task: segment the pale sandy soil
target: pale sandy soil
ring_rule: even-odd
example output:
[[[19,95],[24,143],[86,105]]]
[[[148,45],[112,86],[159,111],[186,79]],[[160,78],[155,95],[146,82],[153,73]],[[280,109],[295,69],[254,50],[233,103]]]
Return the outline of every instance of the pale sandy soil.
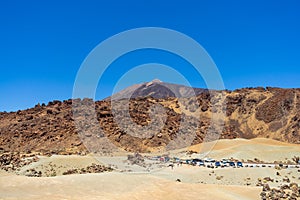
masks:
[[[149,175],[134,175],[115,173],[105,173],[101,174],[94,174],[78,175],[62,176],[47,178],[31,178],[18,176],[5,176],[0,178],[0,199],[49,199],[82,199],[125,200],[151,200],[165,200],[206,199],[235,199],[239,200],[258,199],[260,188],[254,187],[209,185],[185,183],[180,183],[164,179]]]
[[[270,168],[224,168],[212,169],[203,167],[183,165],[179,166],[175,165],[174,170],[169,167],[162,168],[153,164],[152,168],[157,168],[148,173],[132,173],[110,172],[98,174],[71,175],[63,176],[34,178],[15,175],[0,171],[0,199],[45,199],[49,200],[64,199],[74,199],[133,200],[151,200],[160,199],[164,200],[207,199],[228,199],[239,200],[258,199],[262,188],[256,187],[257,179],[267,177],[273,178],[275,182],[269,183],[271,187],[279,186],[286,183],[281,180],[286,176],[289,177],[291,182],[300,183],[300,173],[296,168],[277,170],[274,167]],[[264,161],[269,161],[290,159],[296,155],[300,156],[300,145],[288,144],[266,139],[259,139],[249,140],[237,139],[235,140],[221,140],[217,142],[213,149],[207,156],[217,159],[225,158],[250,159],[257,158]],[[42,157],[39,162],[34,163],[21,169],[20,174],[30,168],[34,168],[45,173],[51,168],[56,170],[58,176],[65,170],[79,167],[84,167],[99,161],[89,154],[88,156],[60,156]],[[127,156],[120,156],[118,157],[104,157],[98,160],[105,162],[109,162],[118,166],[139,170],[138,166],[129,166],[125,161]],[[181,149],[170,153],[179,157],[186,156]],[[190,148],[195,151],[201,150],[201,145],[197,145]],[[175,182],[179,178],[182,182]],[[191,156],[197,157],[197,153]],[[276,175],[277,171],[281,175]]]
[[[232,157],[240,160],[244,159],[245,161],[249,159],[252,160],[255,158],[267,162],[282,161],[291,160],[295,156],[300,156],[300,144],[289,144],[274,140],[262,138],[257,138],[249,140],[243,139],[238,139],[228,140],[230,139],[219,140],[216,142],[211,142],[209,146],[213,148],[207,156],[217,159],[228,158]],[[195,145],[188,149],[198,152],[203,152],[204,146],[201,144]]]
[[[233,168],[229,167],[225,168],[217,168],[213,169],[204,167],[184,165],[180,166],[175,165],[174,169],[167,168],[153,173],[153,175],[170,180],[174,180],[179,179],[183,182],[192,183],[213,184],[222,185],[237,185],[244,186],[242,185],[255,186],[258,182],[258,178],[262,178],[269,177],[275,181],[267,183],[272,187],[277,187],[286,184],[288,184],[282,180],[285,176],[289,177],[290,181],[295,183],[300,184],[300,174],[297,168],[293,168],[285,169],[278,170],[273,167],[271,168],[266,167],[266,168],[261,167],[257,168],[256,167],[252,168]],[[280,175],[275,174],[279,171]],[[216,178],[219,176],[220,180]]]
[[[84,168],[94,163],[98,163],[98,159],[97,161],[93,156],[86,156],[70,155],[66,156],[60,155],[53,155],[50,157],[42,156],[38,157],[41,159],[37,162],[31,163],[31,164],[24,167],[17,173],[23,176],[27,169],[29,169],[33,168],[37,171],[41,171],[45,175],[46,175],[50,176],[54,169],[55,170],[55,174],[58,175],[62,175],[63,172],[65,172],[70,169],[79,168]]]

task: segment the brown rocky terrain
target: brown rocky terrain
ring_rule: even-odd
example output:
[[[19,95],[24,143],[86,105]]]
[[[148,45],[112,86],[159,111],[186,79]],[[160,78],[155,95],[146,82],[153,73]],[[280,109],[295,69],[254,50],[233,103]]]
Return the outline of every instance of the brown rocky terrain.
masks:
[[[183,127],[183,131],[190,131],[191,127],[195,127],[195,119],[200,123],[195,128],[196,133],[192,144],[202,143],[208,129],[218,132],[218,128],[214,126],[210,127],[212,114],[219,112],[219,106],[212,106],[220,100],[220,96],[224,95],[226,102],[226,110],[225,125],[220,138],[244,138],[249,139],[259,137],[263,137],[296,144],[300,144],[300,89],[260,88],[249,88],[232,91],[214,91],[210,93],[206,90],[196,90],[199,108],[195,103],[195,98],[189,97],[190,92],[181,92],[180,102],[176,95],[170,95],[166,89],[163,96],[156,95],[166,86],[154,82],[157,87],[150,83],[151,89],[144,84],[139,88],[135,88],[135,96],[129,100],[129,112],[133,121],[142,126],[147,126],[151,121],[149,112],[154,104],[158,104],[165,108],[167,115],[166,121],[160,131],[150,137],[136,137],[121,130],[114,118],[111,108],[111,101],[108,99],[95,102],[89,99],[77,100],[54,101],[47,104],[37,105],[33,108],[15,112],[0,112],[0,151],[7,152],[33,152],[65,154],[86,153],[87,151],[75,128],[73,112],[77,112],[77,121],[89,119],[90,113],[86,112],[81,108],[75,107],[78,103],[88,107],[92,106],[96,111],[98,123],[80,124],[78,128],[84,131],[85,139],[95,141],[106,136],[111,142],[125,150],[145,152],[168,145],[172,140],[176,139],[181,120],[187,121],[189,126]],[[121,113],[127,100],[119,97],[118,100],[121,106],[117,111]],[[171,91],[184,91],[183,88]],[[159,114],[153,118],[160,118]],[[101,126],[103,133],[99,132]],[[72,112],[72,103],[74,107]]]
[[[196,88],[188,87],[188,86],[169,83],[163,82],[157,79],[156,79],[149,82],[133,85],[115,94],[111,97],[110,97],[106,99],[114,98],[112,99],[131,98],[148,97],[150,96],[154,98],[160,98],[162,99],[170,97],[175,97],[179,98],[184,97],[189,97],[201,94],[203,92],[207,91],[207,89]]]

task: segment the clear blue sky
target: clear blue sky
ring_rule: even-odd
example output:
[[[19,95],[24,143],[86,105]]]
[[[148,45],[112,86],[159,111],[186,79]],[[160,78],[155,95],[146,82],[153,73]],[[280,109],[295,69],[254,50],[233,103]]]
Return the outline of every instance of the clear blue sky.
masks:
[[[273,86],[288,88],[300,87],[300,1],[294,0],[246,1],[216,0],[204,1],[200,0],[188,1],[166,0],[136,0],[116,1],[112,0],[94,1],[57,0],[34,1],[30,0],[22,1],[0,1],[0,64],[1,68],[0,81],[0,111],[9,111],[28,108],[38,103],[46,103],[55,99],[62,100],[71,98],[73,86],[77,71],[84,59],[93,48],[102,41],[115,34],[128,29],[151,26],[168,28],[176,30],[188,35],[200,43],[207,51],[213,59],[220,70],[226,88],[233,89],[244,87]],[[183,61],[164,52],[154,51],[147,52],[136,52],[119,59],[107,72],[102,82],[103,88],[96,94],[99,99],[110,95],[113,85],[124,72],[135,65],[150,62],[155,62],[178,66],[194,87],[203,87],[202,82],[196,79]]]

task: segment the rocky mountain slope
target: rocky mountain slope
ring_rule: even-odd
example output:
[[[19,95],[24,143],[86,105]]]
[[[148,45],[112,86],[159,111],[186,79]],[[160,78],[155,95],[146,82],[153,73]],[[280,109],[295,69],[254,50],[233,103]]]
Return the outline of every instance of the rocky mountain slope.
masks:
[[[177,138],[179,129],[188,132],[195,126],[196,119],[199,123],[195,130],[195,136],[192,142],[194,144],[202,142],[208,130],[218,132],[218,128],[210,125],[212,116],[218,112],[218,106],[212,106],[220,100],[220,95],[224,95],[226,100],[225,123],[220,138],[250,138],[261,137],[270,138],[286,142],[300,144],[300,89],[260,88],[249,88],[232,91],[215,91],[210,93],[206,90],[201,89],[196,92],[199,107],[195,106],[195,98],[189,97],[190,91],[184,91],[181,86],[177,88],[173,85],[175,89],[169,90],[158,81],[150,84],[143,84],[128,93],[133,94],[129,102],[129,114],[133,121],[142,127],[151,124],[151,118],[149,111],[153,105],[158,104],[165,108],[167,114],[166,121],[161,129],[150,137],[137,137],[121,129],[115,119],[111,109],[111,103],[109,99],[95,102],[95,107],[97,118],[97,124],[83,124],[80,128],[85,130],[85,138],[95,141],[105,136],[115,145],[129,151],[137,151],[146,152],[158,148],[164,147]],[[73,111],[83,118],[88,118],[88,114],[81,109],[75,108],[72,112],[72,103],[79,102],[85,105],[93,105],[93,101],[89,99],[78,99],[74,101],[70,100],[50,102],[46,105],[42,104],[29,109],[10,113],[0,112],[0,151],[10,151],[25,152],[36,151],[45,153],[71,154],[88,152],[78,134],[74,124]],[[170,92],[181,91],[182,95],[179,99]],[[127,99],[119,98],[119,104],[125,106]],[[179,126],[183,118],[189,125],[184,127]],[[160,118],[159,112],[152,119]],[[100,134],[99,127],[103,130],[104,134]],[[130,132],[135,132],[133,127]],[[165,92],[161,93],[162,87]],[[121,106],[119,112],[123,110]]]
[[[111,97],[106,99],[113,99],[132,98],[151,97],[156,98],[160,98],[164,99],[170,97],[175,97],[180,98],[185,97],[189,97],[201,94],[203,92],[208,90],[204,89],[198,88],[193,88],[183,85],[169,83],[163,82],[157,79],[152,80],[152,81],[144,83],[133,85],[115,94]]]

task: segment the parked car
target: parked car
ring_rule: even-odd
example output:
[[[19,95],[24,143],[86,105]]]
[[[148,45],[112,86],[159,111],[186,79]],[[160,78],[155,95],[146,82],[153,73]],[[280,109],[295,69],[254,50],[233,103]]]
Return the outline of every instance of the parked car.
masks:
[[[230,166],[235,167],[235,163],[231,161],[230,163],[229,161],[229,164]]]
[[[191,164],[196,165],[201,161],[203,160],[199,159],[195,158],[197,159],[192,159]]]
[[[218,167],[222,166],[221,165],[221,164],[218,160],[216,163],[215,161],[215,166]]]
[[[196,162],[195,163],[203,160],[199,159],[195,158],[196,159],[192,159],[192,162]]]
[[[215,160],[211,158],[205,158],[204,161],[207,162],[211,162],[209,163],[215,162]]]
[[[242,162],[237,162],[237,167],[243,167],[243,166]]]
[[[221,162],[222,167],[224,167],[228,166],[229,162],[227,159],[222,159]]]
[[[202,160],[197,163],[199,166],[205,166],[204,161],[202,161]]]
[[[227,164],[229,161],[226,159],[222,159],[221,162],[223,164]]]

